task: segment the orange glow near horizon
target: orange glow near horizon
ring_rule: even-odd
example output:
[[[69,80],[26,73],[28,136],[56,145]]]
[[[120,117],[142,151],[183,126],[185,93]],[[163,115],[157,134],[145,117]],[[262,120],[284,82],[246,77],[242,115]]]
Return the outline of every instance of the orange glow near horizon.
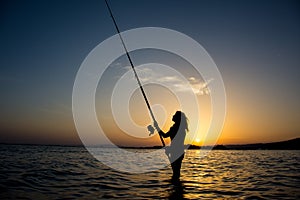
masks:
[[[133,7],[125,1],[115,1],[112,6],[117,14],[116,18],[125,44],[161,129],[167,132],[173,124],[172,115],[178,110],[184,111],[189,119],[190,130],[186,135],[185,143],[195,145],[268,143],[300,138],[300,77],[300,20],[299,1],[280,1],[276,2],[262,1],[227,2],[223,5],[216,5],[214,1],[179,1],[170,5],[169,1],[136,1]],[[157,132],[150,137],[147,126],[153,123],[122,43],[119,38],[104,2],[98,1],[89,2],[79,1],[70,6],[68,1],[55,1],[47,1],[47,12],[44,3],[17,1],[6,1],[1,6],[1,64],[0,143],[77,145],[81,145],[83,138],[87,138],[90,144],[110,144],[107,138],[117,145],[130,146],[151,146],[162,145]],[[224,84],[226,99],[226,114],[222,132],[216,124],[222,120],[210,122],[215,118],[215,113],[223,113],[219,107],[213,105],[211,97],[217,95],[214,104],[223,101],[218,89],[222,89]],[[188,43],[174,36],[151,38],[169,32],[164,28],[159,32],[159,27],[169,27],[174,32],[200,44],[205,52],[197,51],[197,43]],[[81,101],[85,105],[74,111],[74,92],[77,87],[82,91]],[[76,113],[83,118],[83,128],[78,131],[74,119]],[[141,25],[156,26],[155,32],[148,32],[152,27],[133,28]],[[82,73],[82,84],[76,85],[78,76]],[[85,64],[91,65],[87,71],[82,68]],[[217,68],[211,67],[209,62],[213,62]],[[190,58],[196,58],[197,62],[192,62]],[[143,48],[138,45],[148,44]],[[196,101],[199,107],[191,102]],[[99,126],[103,128],[105,136]],[[113,99],[117,102],[112,105]]]
[[[246,144],[253,143],[282,141],[299,137],[300,125],[297,120],[300,118],[299,112],[292,112],[288,110],[283,106],[275,109],[268,99],[266,94],[248,87],[247,93],[236,91],[243,91],[246,85],[234,84],[231,79],[226,81],[225,80],[227,97],[227,112],[222,132],[219,133],[218,139],[213,138],[208,134],[214,134],[214,128],[211,124],[213,106],[211,104],[211,99],[209,94],[205,95],[198,95],[197,100],[199,107],[199,114],[196,108],[186,107],[190,110],[183,110],[176,96],[168,88],[157,85],[145,85],[144,87],[149,99],[154,113],[160,126],[165,132],[173,125],[172,116],[178,109],[184,111],[189,119],[190,133],[189,131],[186,136],[185,144],[201,145],[230,144]],[[71,144],[80,144],[81,142],[77,134],[72,117],[72,110],[66,106],[58,105],[57,107],[43,108],[34,112],[27,116],[17,115],[7,117],[7,123],[2,124],[2,130],[1,141],[15,143]],[[139,89],[135,90],[128,103],[128,111],[131,119],[125,124],[130,131],[122,130],[115,121],[111,109],[111,102],[107,90],[114,88],[104,88],[96,96],[96,111],[99,123],[105,132],[106,136],[115,144],[123,146],[153,146],[162,145],[157,132],[154,136],[148,137],[147,126],[153,122]],[[181,94],[183,99],[189,103],[188,95]],[[95,140],[91,139],[92,144],[96,144],[101,143],[101,140]],[[123,113],[120,113],[121,120],[128,117]],[[86,123],[88,128],[90,122],[87,119]],[[127,105],[119,104],[120,108]],[[200,80],[202,77],[195,77]],[[258,101],[256,99],[264,97]],[[166,143],[170,143],[169,138]]]

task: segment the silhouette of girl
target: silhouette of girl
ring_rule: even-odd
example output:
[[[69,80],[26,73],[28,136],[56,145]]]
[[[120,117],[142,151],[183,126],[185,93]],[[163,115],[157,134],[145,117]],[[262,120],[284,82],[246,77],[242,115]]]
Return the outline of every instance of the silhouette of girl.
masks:
[[[179,111],[177,111],[174,115],[172,119],[174,123],[174,124],[170,129],[169,131],[165,133],[161,130],[156,122],[155,121],[154,126],[157,130],[160,135],[165,138],[170,137],[171,141],[171,144],[169,148],[166,148],[166,153],[168,156],[170,160],[173,172],[172,180],[177,181],[175,180],[179,180],[180,176],[180,172],[182,161],[184,157],[184,142],[186,134],[188,130],[188,120],[186,116],[183,112]]]

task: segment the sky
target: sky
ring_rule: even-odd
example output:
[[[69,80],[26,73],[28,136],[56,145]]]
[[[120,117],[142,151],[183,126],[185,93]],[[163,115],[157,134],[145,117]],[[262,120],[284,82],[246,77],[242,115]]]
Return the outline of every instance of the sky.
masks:
[[[240,144],[260,142],[271,142],[292,139],[300,136],[300,92],[299,88],[300,82],[300,5],[299,1],[255,1],[218,1],[214,0],[184,1],[160,1],[156,0],[146,1],[124,1],[110,0],[109,2],[121,31],[142,27],[161,27],[175,30],[183,33],[194,39],[204,47],[216,64],[223,79],[226,91],[226,116],[224,126],[217,143],[222,144]],[[72,113],[72,91],[77,72],[87,55],[99,44],[106,39],[116,34],[116,31],[103,0],[91,1],[74,0],[70,1],[19,1],[1,1],[0,12],[0,90],[1,94],[0,109],[0,143],[59,144],[73,145],[81,143],[74,124]],[[158,145],[159,141],[157,136],[140,140],[126,135],[111,119],[111,111],[106,112],[109,107],[109,98],[116,82],[115,78],[131,71],[124,55],[112,63],[98,85],[96,96],[96,106],[99,123],[103,124],[106,134],[119,145]],[[136,64],[144,65],[139,72],[143,81],[147,78],[159,78],[147,63],[155,61],[163,64],[167,64],[181,71],[191,84],[196,80],[198,87],[206,83],[199,77],[194,77],[192,67],[179,58],[164,52],[144,50],[131,53]],[[175,110],[179,108],[168,89],[152,85],[144,86],[151,101],[155,104],[166,105],[164,109],[160,106],[153,106],[161,125],[166,131],[172,124],[171,118]],[[190,134],[201,140],[205,134],[204,130],[209,124],[211,106],[209,92],[206,96],[197,94],[198,103],[202,105],[201,117],[189,116],[191,128],[200,122],[201,127]],[[146,128],[142,134],[145,138],[147,134],[146,125],[151,122],[140,93],[136,91],[130,99],[129,107],[134,123]],[[159,80],[170,82],[171,75],[162,73],[168,78]],[[189,139],[186,143],[198,143]]]

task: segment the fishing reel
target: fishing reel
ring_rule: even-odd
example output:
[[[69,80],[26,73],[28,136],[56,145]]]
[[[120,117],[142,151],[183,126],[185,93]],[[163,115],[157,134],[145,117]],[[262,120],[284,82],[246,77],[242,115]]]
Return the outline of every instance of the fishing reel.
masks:
[[[152,136],[150,135],[154,134],[155,129],[154,129],[152,125],[148,125],[147,128],[149,132],[149,136]]]

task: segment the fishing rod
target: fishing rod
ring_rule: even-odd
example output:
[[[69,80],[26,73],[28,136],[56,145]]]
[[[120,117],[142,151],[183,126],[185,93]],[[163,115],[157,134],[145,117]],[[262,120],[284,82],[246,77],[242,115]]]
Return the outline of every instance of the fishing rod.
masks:
[[[136,71],[133,63],[130,56],[125,44],[122,37],[116,22],[109,5],[107,1],[108,0],[105,0],[106,5],[109,11],[111,17],[113,21],[115,27],[118,33],[120,39],[124,48],[128,59],[130,63],[132,69],[134,73],[136,79],[140,88],[141,92],[143,96],[149,111],[152,118],[153,122],[157,124],[157,122],[155,118],[152,110],[148,100],[141,83]],[[150,136],[154,131],[151,125],[150,126],[149,124],[148,129],[150,132]],[[159,134],[161,142],[162,142],[163,147],[165,147],[165,143],[161,135]]]

